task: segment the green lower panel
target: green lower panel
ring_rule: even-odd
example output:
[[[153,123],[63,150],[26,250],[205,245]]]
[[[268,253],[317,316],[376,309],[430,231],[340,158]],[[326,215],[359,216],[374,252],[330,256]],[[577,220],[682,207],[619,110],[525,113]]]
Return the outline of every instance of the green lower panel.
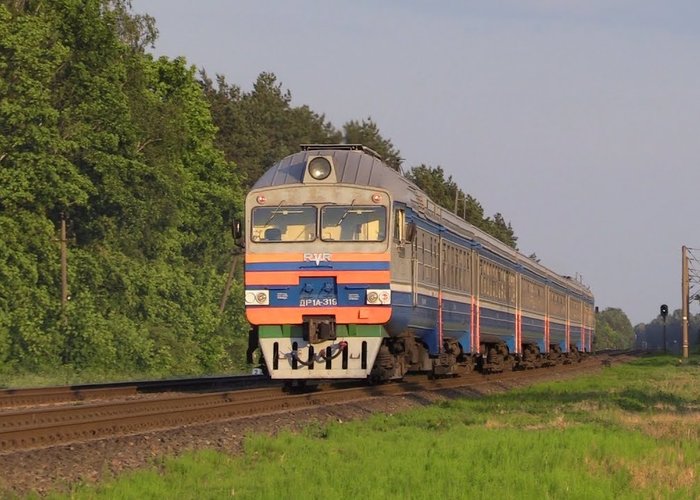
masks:
[[[363,325],[352,324],[348,325],[336,325],[336,337],[385,337],[387,335],[382,325]],[[259,338],[282,338],[303,337],[303,329],[301,325],[260,325],[258,329]]]

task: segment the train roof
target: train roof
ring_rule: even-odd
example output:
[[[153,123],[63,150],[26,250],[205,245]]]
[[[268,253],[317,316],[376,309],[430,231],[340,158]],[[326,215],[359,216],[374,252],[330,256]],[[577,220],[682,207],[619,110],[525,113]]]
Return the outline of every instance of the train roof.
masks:
[[[304,144],[300,152],[285,157],[268,169],[258,181],[254,184],[253,189],[299,183],[303,182],[307,158],[320,155],[332,157],[337,177],[338,183],[357,184],[383,188],[399,199],[406,199],[407,190],[420,190],[401,174],[387,166],[378,154],[369,148],[358,144],[328,145]]]
[[[558,274],[513,249],[496,238],[470,224],[457,215],[433,202],[421,189],[399,172],[387,166],[376,152],[360,144],[306,144],[301,146],[301,151],[283,158],[268,169],[254,185],[253,189],[303,183],[307,159],[319,155],[332,157],[338,183],[372,186],[384,189],[389,192],[394,200],[404,203],[421,214],[427,219],[444,226],[456,233],[468,238],[493,253],[509,260],[515,265],[523,266],[535,274],[554,282],[563,287],[576,290],[583,295],[592,298],[590,290],[583,284],[569,277]]]

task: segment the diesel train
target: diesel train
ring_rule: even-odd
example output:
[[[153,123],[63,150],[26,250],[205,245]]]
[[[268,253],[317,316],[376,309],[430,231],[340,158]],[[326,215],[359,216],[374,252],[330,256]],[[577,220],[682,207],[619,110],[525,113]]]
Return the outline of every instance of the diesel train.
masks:
[[[578,281],[558,274],[526,257],[433,202],[419,187],[385,164],[375,152],[361,145],[302,145],[301,151],[277,162],[256,183],[246,198],[245,237],[245,311],[257,338],[269,377],[291,381],[358,378],[382,381],[401,378],[408,372],[423,372],[437,376],[457,374],[475,369],[492,372],[570,362],[590,351],[594,327],[594,299],[589,289]]]

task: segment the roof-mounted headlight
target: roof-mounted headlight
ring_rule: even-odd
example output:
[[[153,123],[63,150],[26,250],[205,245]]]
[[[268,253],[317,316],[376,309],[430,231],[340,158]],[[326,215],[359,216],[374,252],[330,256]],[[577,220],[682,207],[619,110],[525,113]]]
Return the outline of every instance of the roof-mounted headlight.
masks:
[[[309,161],[308,166],[308,172],[314,180],[321,180],[325,179],[330,175],[332,168],[330,161],[324,157],[315,157]]]

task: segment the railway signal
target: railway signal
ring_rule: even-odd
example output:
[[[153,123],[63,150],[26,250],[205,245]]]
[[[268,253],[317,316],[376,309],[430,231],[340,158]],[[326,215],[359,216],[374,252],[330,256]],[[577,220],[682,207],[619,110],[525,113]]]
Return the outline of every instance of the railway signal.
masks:
[[[663,322],[663,346],[664,354],[666,351],[666,320],[668,313],[668,307],[665,303],[660,306],[660,315],[662,316]]]

